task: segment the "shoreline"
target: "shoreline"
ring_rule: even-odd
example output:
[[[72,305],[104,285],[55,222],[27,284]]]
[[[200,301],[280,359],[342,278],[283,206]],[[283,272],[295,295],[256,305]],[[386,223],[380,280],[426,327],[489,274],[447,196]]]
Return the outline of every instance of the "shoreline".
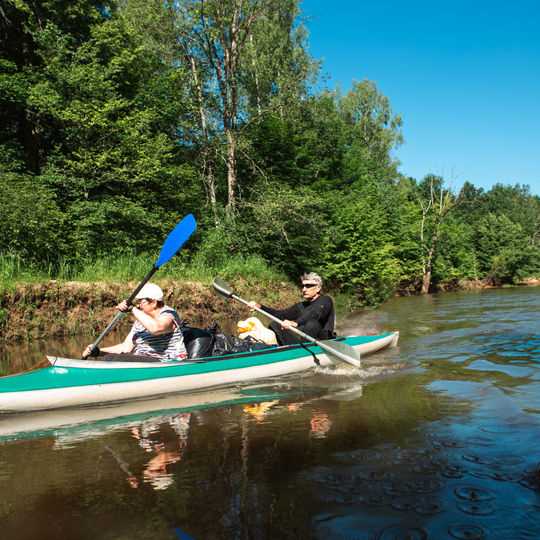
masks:
[[[439,285],[436,292],[441,292],[464,291],[468,290],[491,289],[512,288],[519,287],[540,286],[540,278],[530,277],[519,281],[519,282],[511,284],[497,284],[487,279],[477,280],[459,280],[455,282],[444,283]]]
[[[127,298],[138,283],[105,283],[61,282],[51,280],[40,284],[22,284],[0,295],[0,345],[11,342],[100,333],[116,313],[115,307],[121,299]],[[248,317],[249,309],[238,302],[225,300],[214,291],[212,285],[207,283],[166,280],[154,280],[164,289],[165,303],[176,308],[182,318],[191,325],[204,328],[218,320],[239,320]],[[268,287],[255,286],[240,278],[233,285],[238,294],[249,299],[263,297],[276,304],[298,301],[298,291],[293,285],[284,282],[276,283],[277,288],[269,294]],[[114,331],[127,331],[132,323],[127,316]]]
[[[74,282],[60,282],[55,279],[40,283],[19,284],[12,290],[4,291],[0,296],[0,346],[7,343],[99,333],[115,315],[115,306],[121,298],[126,298],[138,283]],[[165,291],[165,302],[179,310],[182,318],[191,325],[203,328],[217,320],[237,321],[250,316],[249,309],[236,301],[228,301],[215,293],[211,284],[200,282],[165,280],[156,280]],[[234,284],[235,291],[244,298],[264,298],[269,304],[289,305],[298,301],[298,290],[292,282],[276,281],[271,286],[255,284],[240,278]],[[435,293],[515,287],[540,286],[540,278],[529,278],[513,285],[495,285],[484,280],[464,280],[439,286]],[[131,321],[127,318],[120,322],[115,331],[128,331]],[[397,292],[395,296],[415,296],[419,293]],[[330,293],[336,299],[336,294]]]

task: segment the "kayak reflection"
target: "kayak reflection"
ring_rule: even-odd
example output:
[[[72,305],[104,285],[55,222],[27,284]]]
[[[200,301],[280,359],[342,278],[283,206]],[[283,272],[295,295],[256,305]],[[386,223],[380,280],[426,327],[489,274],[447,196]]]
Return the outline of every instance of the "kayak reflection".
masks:
[[[284,398],[298,397],[298,391],[291,395],[288,385],[272,385],[270,386],[254,386],[243,388],[225,388],[211,391],[170,396],[151,400],[130,402],[108,406],[57,410],[11,415],[1,415],[0,420],[0,441],[35,438],[54,435],[57,447],[103,434],[107,432],[147,422],[162,423],[172,416],[198,410],[244,404],[252,407],[253,414],[261,417],[266,407],[265,402],[277,402]],[[301,394],[303,399],[311,397],[302,389]],[[320,395],[320,390],[314,390],[315,394]]]

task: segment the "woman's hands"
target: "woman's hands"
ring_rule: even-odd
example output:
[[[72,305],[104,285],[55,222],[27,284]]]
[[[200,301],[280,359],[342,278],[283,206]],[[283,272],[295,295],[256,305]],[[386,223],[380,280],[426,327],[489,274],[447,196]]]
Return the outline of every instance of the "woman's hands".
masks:
[[[81,355],[82,359],[85,359],[90,356],[99,356],[100,352],[100,348],[91,344],[86,347]]]
[[[89,357],[96,357],[100,355],[100,348],[91,344],[86,347],[81,356],[83,360]],[[128,304],[127,300],[122,300],[116,307],[117,310],[124,313],[130,313],[133,309],[133,305]],[[110,350],[106,352],[111,352]]]
[[[127,303],[127,300],[123,300],[123,301],[119,303],[116,307],[117,310],[123,312],[123,313],[127,313],[131,311],[133,309],[133,305]]]

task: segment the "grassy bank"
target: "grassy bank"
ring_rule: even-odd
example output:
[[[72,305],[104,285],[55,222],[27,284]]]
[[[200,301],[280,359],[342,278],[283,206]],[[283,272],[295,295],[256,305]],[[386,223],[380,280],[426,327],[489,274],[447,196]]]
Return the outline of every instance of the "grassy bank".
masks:
[[[127,297],[156,261],[149,256],[131,256],[125,255],[111,256],[75,265],[66,263],[56,268],[32,267],[14,256],[0,254],[0,343],[26,339],[35,339],[83,334],[98,335],[115,314],[115,306],[119,300]],[[184,319],[194,326],[205,327],[216,321],[226,321],[232,326],[237,321],[250,315],[248,309],[236,302],[224,300],[213,291],[212,280],[218,276],[230,283],[240,296],[278,306],[286,306],[298,301],[300,296],[297,284],[269,267],[263,260],[257,257],[244,258],[232,256],[225,261],[213,264],[196,260],[189,264],[181,257],[176,257],[160,269],[153,279],[164,288],[167,303],[177,308]],[[359,306],[351,295],[331,293],[335,300],[338,317]],[[448,291],[492,286],[479,280],[454,284]],[[118,330],[124,333],[130,324],[128,318]],[[538,279],[526,283],[538,286]]]
[[[123,255],[86,263],[80,266],[64,265],[55,269],[34,268],[22,264],[16,257],[4,256],[0,258],[0,340],[8,341],[70,335],[99,333],[113,317],[116,303],[130,293],[152,266],[155,259],[143,256],[133,257]],[[204,327],[216,320],[236,321],[249,315],[248,310],[239,303],[222,299],[215,293],[211,284],[216,275],[228,281],[241,296],[277,305],[287,305],[299,299],[298,287],[284,276],[272,270],[260,258],[246,258],[232,257],[217,269],[210,266],[196,263],[189,265],[180,258],[174,259],[158,271],[153,280],[164,288],[166,302],[176,307],[184,318],[194,325]],[[126,329],[130,323],[127,319],[123,324]]]
[[[30,264],[23,261],[16,255],[0,254],[0,293],[14,289],[21,284],[40,283],[52,280],[86,282],[113,282],[140,281],[152,267],[157,258],[146,255],[133,255],[125,254],[109,255],[96,260],[81,261],[77,264],[65,261],[56,265],[40,266]],[[272,269],[259,257],[247,257],[234,256],[218,262],[195,260],[189,263],[181,256],[177,256],[159,269],[156,279],[182,280],[209,283],[217,276],[235,281],[239,277],[256,280],[260,283],[270,283],[288,280],[285,276]]]

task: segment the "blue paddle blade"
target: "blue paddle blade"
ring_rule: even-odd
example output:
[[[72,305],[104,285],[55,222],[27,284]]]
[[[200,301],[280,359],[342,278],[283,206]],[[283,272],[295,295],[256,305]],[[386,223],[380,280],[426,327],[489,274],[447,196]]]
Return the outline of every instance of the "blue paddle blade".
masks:
[[[190,237],[196,229],[197,225],[194,217],[192,214],[188,214],[170,233],[163,244],[159,257],[155,265],[156,269],[169,261]]]

